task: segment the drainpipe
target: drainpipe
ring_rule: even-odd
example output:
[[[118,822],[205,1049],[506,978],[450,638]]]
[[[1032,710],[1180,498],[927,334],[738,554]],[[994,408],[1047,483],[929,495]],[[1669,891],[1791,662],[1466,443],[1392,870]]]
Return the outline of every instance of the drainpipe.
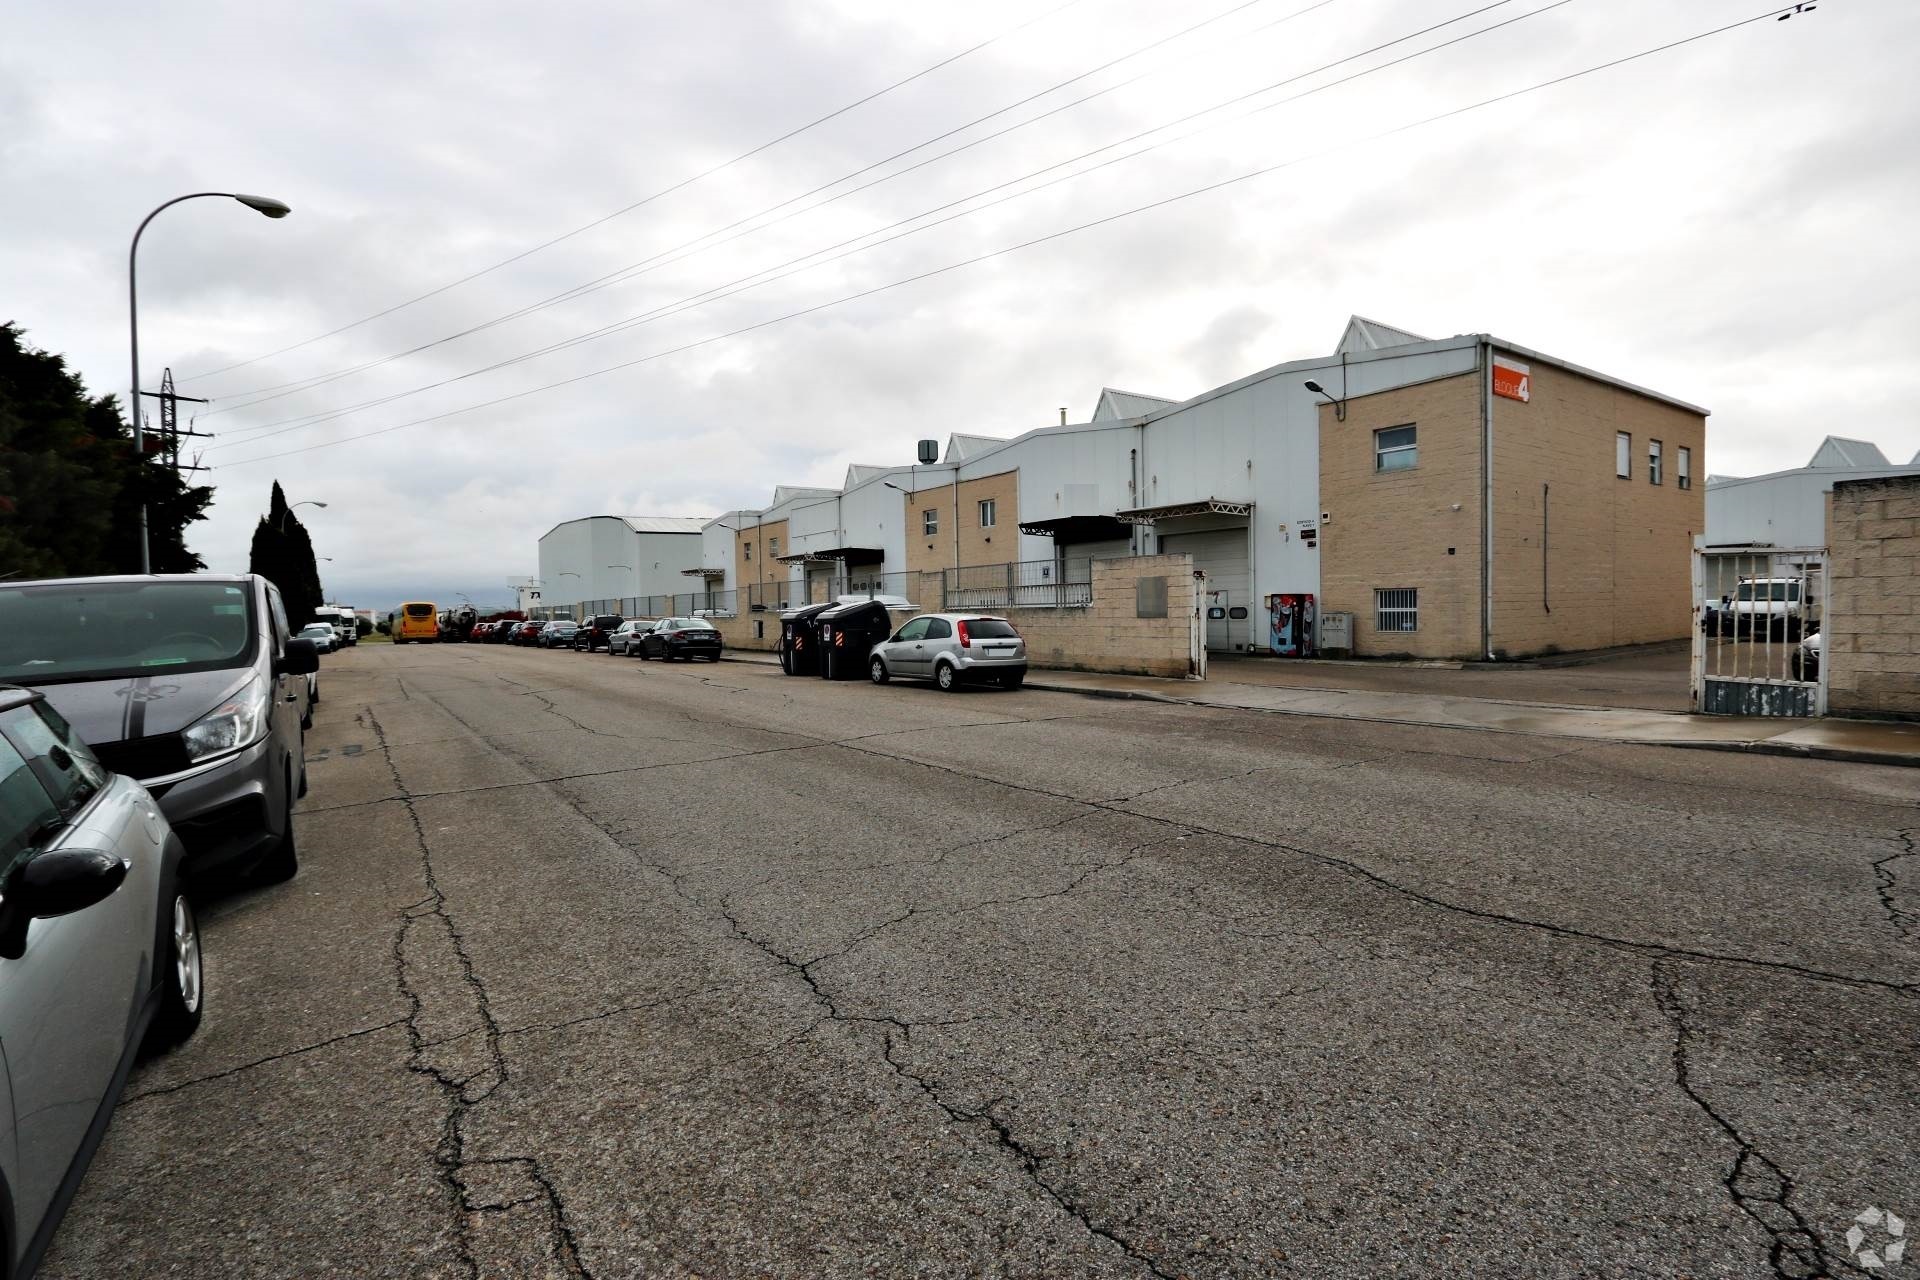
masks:
[[[1139,470],[1138,461],[1139,449],[1136,447],[1130,450],[1130,500],[1132,506],[1137,507],[1141,505],[1138,499],[1139,488],[1138,483]],[[1140,526],[1136,525],[1130,526],[1130,555],[1140,555]]]
[[[1489,336],[1483,335],[1480,350],[1482,370],[1482,519],[1481,523],[1482,557],[1481,627],[1483,656],[1490,661],[1494,658],[1493,621],[1493,490],[1492,486],[1493,442],[1492,348]]]

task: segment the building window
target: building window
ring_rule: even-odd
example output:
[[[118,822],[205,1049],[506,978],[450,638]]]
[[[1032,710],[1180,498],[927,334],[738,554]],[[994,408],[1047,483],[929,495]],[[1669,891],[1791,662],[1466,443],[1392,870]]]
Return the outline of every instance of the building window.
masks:
[[[751,562],[753,557],[753,545],[751,542],[743,543],[744,560]]]
[[[996,503],[994,499],[980,500],[978,504],[979,516],[979,524],[981,528],[993,528],[996,522]]]
[[[1649,440],[1648,466],[1649,482],[1654,485],[1659,485],[1663,483],[1662,462],[1662,442],[1658,440]]]
[[[1407,425],[1375,431],[1376,472],[1384,472],[1413,468],[1417,462],[1416,426]]]
[[[1630,433],[1619,431],[1616,435],[1616,475],[1621,478],[1631,478],[1632,438]]]
[[[1376,614],[1376,631],[1386,633],[1408,633],[1417,631],[1418,605],[1416,588],[1376,588],[1375,592]]]
[[[779,549],[780,541],[778,537],[770,537],[767,541],[767,555],[769,559],[777,559],[779,555]]]
[[[938,534],[938,524],[939,518],[937,509],[924,509],[922,513],[923,535],[930,536]]]
[[[1689,490],[1692,486],[1691,473],[1691,451],[1689,447],[1682,446],[1677,448],[1676,467],[1676,479],[1677,487],[1682,490]]]

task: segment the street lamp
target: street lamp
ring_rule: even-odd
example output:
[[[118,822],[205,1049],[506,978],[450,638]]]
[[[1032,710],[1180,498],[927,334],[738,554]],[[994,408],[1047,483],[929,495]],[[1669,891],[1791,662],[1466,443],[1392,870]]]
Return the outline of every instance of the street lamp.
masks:
[[[624,569],[628,570],[634,574],[634,582],[636,593],[635,599],[637,606],[638,597],[639,577],[638,570],[631,565],[619,564],[610,564],[606,566],[609,569]]]
[[[164,209],[188,199],[215,197],[233,199],[271,218],[278,219],[290,214],[290,206],[273,197],[223,192],[198,192],[177,197],[158,206],[140,223],[132,240],[129,255],[129,307],[132,378],[130,409],[134,434],[135,466],[144,469],[145,461],[142,423],[137,320],[137,252],[140,238],[149,223]],[[145,574],[151,572],[148,534],[147,510],[142,469],[142,490],[138,516],[138,533],[140,549],[140,573]]]
[[[292,510],[303,505],[312,505],[324,509],[328,506],[328,502],[315,500],[304,500],[289,505],[285,510],[278,525],[278,530],[283,533],[286,521]]]

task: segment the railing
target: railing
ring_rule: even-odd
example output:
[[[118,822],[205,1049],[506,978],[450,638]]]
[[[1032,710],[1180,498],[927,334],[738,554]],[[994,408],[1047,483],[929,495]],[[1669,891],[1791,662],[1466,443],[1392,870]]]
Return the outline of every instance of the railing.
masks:
[[[965,567],[943,571],[943,609],[989,609],[1086,606],[1092,602],[1091,563],[1043,560]]]

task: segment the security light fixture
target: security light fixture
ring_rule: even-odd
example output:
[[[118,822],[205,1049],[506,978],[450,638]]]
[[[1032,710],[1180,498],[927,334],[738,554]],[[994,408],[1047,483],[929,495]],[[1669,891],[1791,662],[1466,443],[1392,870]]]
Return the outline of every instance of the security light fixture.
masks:
[[[1333,404],[1336,410],[1336,421],[1344,421],[1346,416],[1346,400],[1336,398],[1326,391],[1318,381],[1309,379],[1302,384],[1309,392],[1323,397]]]

